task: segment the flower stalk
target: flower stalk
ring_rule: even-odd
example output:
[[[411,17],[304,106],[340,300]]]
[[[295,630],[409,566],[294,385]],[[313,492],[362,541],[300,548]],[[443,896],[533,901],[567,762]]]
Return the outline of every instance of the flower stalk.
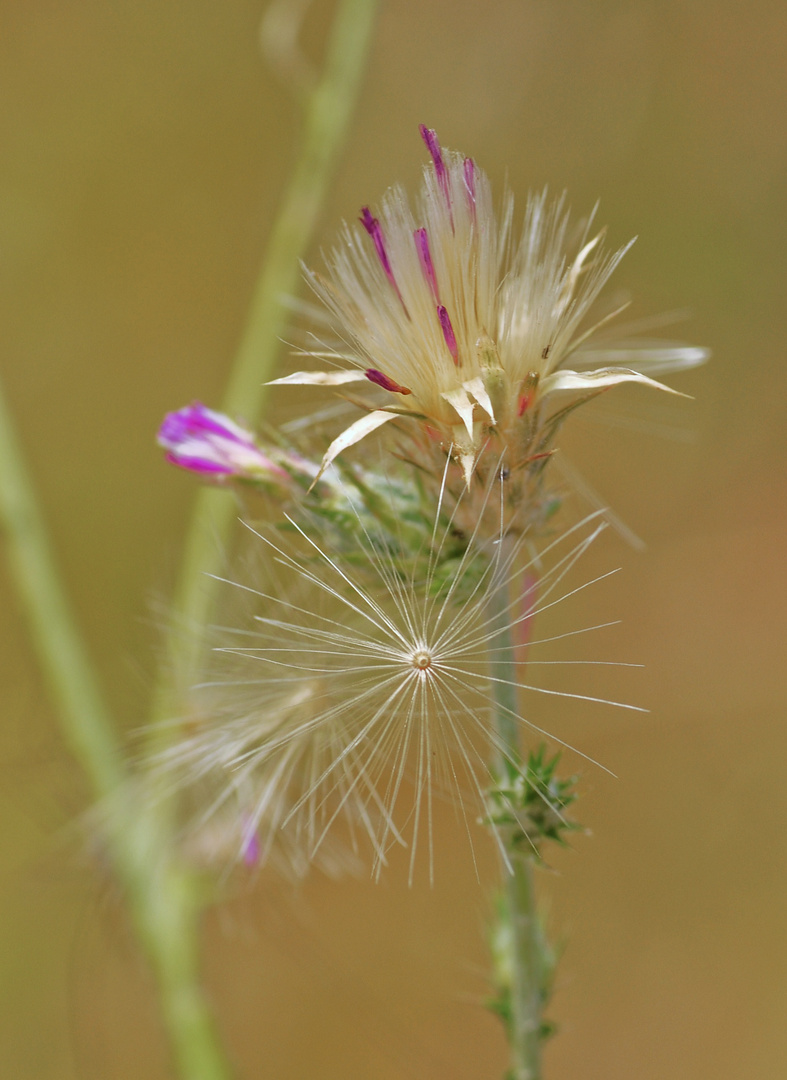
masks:
[[[195,895],[191,873],[171,859],[166,835],[153,807],[137,805],[115,731],[115,724],[61,580],[43,514],[0,385],[0,523],[11,573],[68,747],[85,772],[96,796],[107,809],[104,834],[116,871],[129,900],[133,920],[156,975],[164,1019],[180,1075],[188,1080],[227,1080],[230,1076],[198,978]]]
[[[522,830],[515,812],[492,816],[504,856],[500,923],[496,936],[496,959],[498,989],[504,1000],[495,1004],[506,1024],[511,1054],[510,1080],[540,1080],[543,1031],[543,1010],[546,994],[546,973],[550,965],[546,945],[536,906],[534,867],[537,847],[524,844]],[[498,779],[498,792],[504,804],[510,806],[509,791],[516,791],[523,775],[517,695],[517,672],[510,613],[511,609],[508,584],[505,579],[494,584],[489,597],[490,617],[498,629],[490,641],[489,669],[493,690],[496,730],[499,741],[495,769]]]

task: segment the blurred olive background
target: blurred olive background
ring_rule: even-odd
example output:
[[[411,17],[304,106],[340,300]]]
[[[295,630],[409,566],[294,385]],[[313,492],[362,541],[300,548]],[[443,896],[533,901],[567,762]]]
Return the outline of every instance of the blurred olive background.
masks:
[[[570,688],[647,704],[645,716],[602,709],[544,709],[545,722],[617,773],[617,780],[582,762],[581,819],[590,829],[541,876],[553,929],[566,944],[551,1014],[563,1029],[546,1052],[549,1080],[780,1079],[787,1073],[787,806],[784,666],[785,560],[785,205],[787,201],[787,9],[780,3],[527,0],[386,0],[382,9],[358,117],[321,228],[321,244],[396,179],[413,185],[425,158],[416,125],[425,122],[488,170],[499,192],[507,177],[522,205],[529,189],[567,190],[574,210],[587,213],[598,197],[613,245],[640,236],[614,280],[635,297],[635,316],[687,308],[692,318],[670,334],[713,347],[712,365],[673,379],[694,403],[625,388],[572,428],[567,449],[596,487],[649,546],[642,554],[609,535],[590,556],[586,572],[621,565],[624,572],[575,600],[563,627],[621,617],[584,655],[645,662],[644,671],[571,677]],[[67,582],[112,702],[129,733],[143,721],[159,639],[158,616],[173,580],[194,483],[163,464],[153,437],[162,414],[193,399],[218,404],[279,196],[294,160],[298,110],[259,56],[260,1],[2,2],[0,6],[0,282],[2,375],[47,511]],[[493,853],[479,844],[484,885],[477,884],[461,826],[448,809],[438,815],[437,884],[406,885],[406,858],[396,860],[381,884],[313,878],[299,891],[271,882],[234,888],[206,919],[206,981],[240,1077],[388,1080],[499,1078],[507,1060],[501,1029],[484,1010],[484,929],[495,869]],[[72,827],[89,794],[61,743],[4,565],[0,565],[1,667],[0,1072],[17,1080],[107,1080],[170,1075],[149,981],[112,881]],[[316,0],[303,33],[306,51],[317,60],[332,8]]]

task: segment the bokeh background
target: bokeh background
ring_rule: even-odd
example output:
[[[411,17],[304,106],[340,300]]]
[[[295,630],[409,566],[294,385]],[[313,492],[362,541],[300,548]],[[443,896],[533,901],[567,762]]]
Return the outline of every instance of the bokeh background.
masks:
[[[559,731],[618,775],[583,766],[581,818],[590,829],[541,876],[553,930],[566,942],[551,1013],[563,1029],[546,1053],[549,1080],[780,1079],[787,1073],[787,814],[784,634],[787,588],[785,253],[787,249],[787,8],[769,0],[488,0],[384,0],[357,120],[320,229],[322,243],[395,180],[414,184],[424,159],[416,124],[425,122],[488,169],[499,191],[506,177],[519,198],[547,183],[584,213],[599,199],[612,244],[640,236],[614,283],[633,294],[635,315],[690,309],[678,335],[713,348],[713,364],[674,380],[694,403],[625,389],[572,430],[570,451],[601,493],[649,546],[642,554],[610,535],[591,554],[587,572],[620,564],[624,571],[574,604],[570,620],[622,618],[602,642],[604,655],[647,664],[615,682],[585,674],[579,690],[616,692],[652,710],[638,717],[604,710],[550,713]],[[164,465],[152,439],[162,413],[196,398],[216,405],[236,346],[270,224],[295,155],[298,109],[259,56],[259,0],[1,2],[0,7],[0,294],[3,378],[43,497],[68,585],[112,702],[129,733],[143,719],[159,638],[156,613],[171,587],[194,484]],[[381,883],[312,879],[300,890],[265,880],[233,888],[206,920],[206,980],[241,1077],[469,1080],[500,1077],[507,1057],[499,1024],[481,1008],[493,853],[480,851],[485,884],[478,885],[460,828],[448,811],[438,821],[437,881],[406,888],[406,859],[396,861]],[[148,978],[114,885],[71,827],[88,800],[85,784],[61,743],[5,569],[0,564],[0,807],[0,1072],[17,1080],[165,1078],[169,1067]],[[316,0],[303,33],[306,51],[318,59],[332,7]]]

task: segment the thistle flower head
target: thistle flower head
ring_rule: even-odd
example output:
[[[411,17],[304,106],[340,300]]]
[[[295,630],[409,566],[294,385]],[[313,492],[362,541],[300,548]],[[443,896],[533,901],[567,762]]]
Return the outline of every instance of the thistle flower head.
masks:
[[[569,217],[562,198],[551,202],[545,193],[529,198],[520,240],[512,242],[513,200],[508,195],[499,214],[495,212],[489,179],[470,157],[441,148],[434,130],[420,127],[430,156],[414,211],[401,187],[387,192],[377,213],[364,206],[358,227],[346,229],[342,245],[329,256],[327,277],[310,271],[308,280],[331,312],[345,347],[326,354],[345,367],[327,372],[296,372],[277,383],[329,385],[370,382],[384,392],[386,400],[344,431],[329,447],[324,464],[379,426],[400,416],[420,421],[461,459],[468,480],[480,449],[492,440],[513,468],[544,448],[551,418],[569,402],[626,381],[668,389],[646,373],[691,366],[704,360],[706,351],[678,345],[589,351],[585,346],[594,328],[585,323],[598,294],[630,245],[604,253],[601,234],[583,237],[575,249],[568,242]]]

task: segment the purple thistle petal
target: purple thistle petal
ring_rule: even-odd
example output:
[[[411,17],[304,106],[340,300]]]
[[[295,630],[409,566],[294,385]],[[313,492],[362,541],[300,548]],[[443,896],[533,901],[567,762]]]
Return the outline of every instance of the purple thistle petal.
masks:
[[[431,256],[428,236],[426,228],[419,228],[414,231],[414,238],[422,270],[427,281],[431,289],[435,302],[439,304],[439,295],[435,272]]]
[[[365,375],[371,382],[390,392],[397,393],[404,395],[409,395],[413,392],[410,389],[399,384],[378,370],[374,369],[366,369]]]
[[[373,217],[368,207],[363,207],[361,213],[360,220],[364,228],[372,239],[380,262],[391,283],[396,285],[388,256],[381,227],[377,218]]]
[[[158,442],[163,445],[180,441],[188,431],[188,426],[183,416],[179,413],[171,413],[166,415],[160,427],[157,437]]]
[[[220,463],[196,456],[168,451],[165,455],[165,459],[172,464],[199,473],[215,475],[230,475],[235,471],[229,465]]]
[[[248,442],[251,438],[250,434],[245,432],[220,414],[206,408],[198,403],[194,403],[189,410],[189,414],[185,419],[189,434],[197,434],[210,433],[239,442]]]
[[[441,305],[436,309],[441,326],[446,344],[451,354],[455,364],[459,364],[458,346],[449,315],[445,307]]]
[[[363,207],[359,220],[373,241],[378,258],[389,281],[395,290],[403,307],[407,310],[392,269],[386,248],[384,236],[378,219],[372,215],[369,207]]]
[[[221,414],[205,407],[199,401],[165,416],[158,434],[159,444],[166,446],[182,442],[184,438],[211,433],[244,445],[253,445],[253,436]]]
[[[438,179],[447,199],[449,198],[448,187],[448,178],[444,160],[442,155],[442,151],[436,133],[433,129],[428,129],[423,123],[419,127],[419,131],[432,158]]]
[[[432,158],[439,184],[445,198],[448,209],[452,232],[454,229],[454,223],[449,178],[441,148],[435,131],[421,124],[418,129]]]

